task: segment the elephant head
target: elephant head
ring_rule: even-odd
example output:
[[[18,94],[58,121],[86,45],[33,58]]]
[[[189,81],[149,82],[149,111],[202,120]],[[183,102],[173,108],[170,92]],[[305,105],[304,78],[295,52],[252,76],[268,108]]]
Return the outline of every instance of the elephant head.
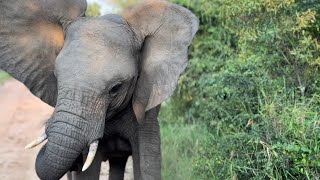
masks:
[[[104,123],[131,102],[138,122],[143,121],[145,112],[158,105],[173,93],[180,75],[184,70],[187,64],[188,55],[187,51],[192,39],[198,28],[198,20],[190,11],[182,7],[163,1],[150,1],[135,5],[126,9],[123,17],[116,15],[108,15],[96,18],[84,17],[86,6],[86,0],[0,0],[0,68],[6,71],[18,80],[25,84],[33,94],[49,105],[55,107],[54,113],[46,125],[46,134],[49,140],[39,153],[36,162],[36,169],[38,176],[42,179],[57,179],[63,176],[69,169],[78,156],[93,142],[103,137]]]

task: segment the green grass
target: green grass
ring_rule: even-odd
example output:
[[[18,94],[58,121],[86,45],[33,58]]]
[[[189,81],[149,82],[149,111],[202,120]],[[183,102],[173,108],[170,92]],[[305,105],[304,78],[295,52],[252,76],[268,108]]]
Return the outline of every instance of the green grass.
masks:
[[[193,176],[193,169],[196,157],[200,154],[201,148],[205,143],[209,142],[209,138],[211,137],[207,131],[205,126],[199,125],[193,125],[171,124],[167,124],[161,123],[161,135],[162,161],[162,179],[187,180],[192,180],[197,178]]]
[[[0,70],[0,84],[1,84],[5,81],[10,77],[6,72]]]

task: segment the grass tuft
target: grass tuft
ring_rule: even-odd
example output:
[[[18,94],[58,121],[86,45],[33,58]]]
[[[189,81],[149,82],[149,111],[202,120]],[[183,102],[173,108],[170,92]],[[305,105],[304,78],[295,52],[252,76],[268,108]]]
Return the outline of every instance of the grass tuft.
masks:
[[[162,162],[162,179],[188,180],[198,179],[194,175],[193,171],[196,157],[201,153],[203,145],[210,141],[210,136],[206,129],[206,126],[202,125],[194,125],[172,124],[161,124],[161,134]]]

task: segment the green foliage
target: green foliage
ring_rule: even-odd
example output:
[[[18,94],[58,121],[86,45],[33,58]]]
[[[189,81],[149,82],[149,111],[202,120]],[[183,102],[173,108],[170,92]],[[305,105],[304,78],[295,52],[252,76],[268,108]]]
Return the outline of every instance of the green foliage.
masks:
[[[122,10],[127,7],[134,4],[143,1],[141,0],[111,0],[111,1],[113,4],[114,5],[119,8],[119,12],[120,14]]]
[[[281,101],[285,98],[276,96],[264,103],[260,113],[262,118],[258,120],[249,120],[246,125],[238,128],[224,124],[221,128],[222,135],[215,135],[215,137],[198,158],[196,162],[194,172],[202,179],[298,179],[319,179],[320,162],[319,160],[320,152],[320,139],[319,112],[319,107],[312,105],[315,101],[320,101],[319,97],[315,97],[304,103],[300,102],[289,106],[286,102]]]
[[[86,12],[86,16],[99,16],[101,15],[100,11],[101,7],[95,2],[94,3],[88,4],[87,7]]]
[[[140,0],[112,0],[112,3],[121,8],[123,8],[133,4],[142,1]]]
[[[163,124],[161,124],[161,137],[162,145],[161,143],[162,155],[162,179],[187,180],[192,180],[197,179],[193,173],[193,164],[195,160],[195,157],[199,156],[201,149],[204,144],[209,142],[210,135],[207,131],[205,126],[201,125]]]
[[[1,84],[5,81],[10,77],[7,73],[1,70],[0,71],[0,84]]]
[[[238,1],[232,0],[171,0],[192,10],[200,18],[200,29],[190,50],[190,62],[186,72],[179,81],[179,89],[174,96],[162,106],[161,117],[162,123],[172,125],[174,121],[185,126],[196,124],[205,124],[210,132],[210,143],[205,143],[200,146],[200,152],[189,156],[193,165],[193,176],[197,179],[320,179],[320,165],[319,157],[320,133],[319,117],[320,106],[320,2],[315,0],[259,0],[255,1],[249,0]],[[182,141],[178,146],[185,147]]]

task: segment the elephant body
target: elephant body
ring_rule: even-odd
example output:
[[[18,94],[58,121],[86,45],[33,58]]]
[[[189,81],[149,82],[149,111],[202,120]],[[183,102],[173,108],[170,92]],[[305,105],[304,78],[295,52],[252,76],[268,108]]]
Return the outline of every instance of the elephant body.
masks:
[[[99,175],[101,161],[108,159],[110,163],[111,179],[122,179],[124,167],[128,155],[132,154],[133,160],[134,177],[138,180],[160,179],[161,161],[159,124],[157,118],[161,103],[172,95],[178,83],[178,79],[185,69],[188,62],[188,49],[197,30],[199,22],[195,15],[186,8],[161,0],[150,0],[126,8],[122,16],[118,15],[108,15],[94,18],[85,16],[86,0],[0,0],[0,68],[6,71],[12,76],[27,86],[30,91],[44,102],[54,107],[54,112],[46,124],[45,132],[41,139],[48,138],[47,142],[39,152],[36,161],[36,172],[40,179],[55,180],[60,178],[69,171],[78,171],[68,175],[79,179],[89,177],[93,178]],[[88,152],[88,158],[83,166],[89,170],[79,173]],[[100,142],[96,158],[94,158],[98,143]],[[89,167],[92,159],[94,159],[93,165]]]

